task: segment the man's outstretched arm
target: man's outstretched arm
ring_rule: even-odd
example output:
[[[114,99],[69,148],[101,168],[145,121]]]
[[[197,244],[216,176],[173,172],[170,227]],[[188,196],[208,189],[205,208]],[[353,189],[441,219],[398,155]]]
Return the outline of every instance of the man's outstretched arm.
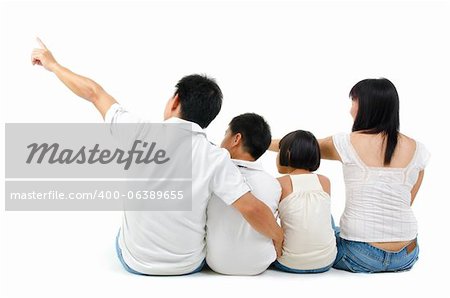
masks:
[[[64,67],[57,62],[51,53],[39,38],[37,40],[41,48],[37,48],[33,49],[31,57],[32,63],[34,65],[38,65],[42,66],[47,70],[54,73],[69,89],[77,95],[93,103],[104,119],[106,113],[113,104],[118,102],[110,95],[97,83],[90,79],[77,74]]]

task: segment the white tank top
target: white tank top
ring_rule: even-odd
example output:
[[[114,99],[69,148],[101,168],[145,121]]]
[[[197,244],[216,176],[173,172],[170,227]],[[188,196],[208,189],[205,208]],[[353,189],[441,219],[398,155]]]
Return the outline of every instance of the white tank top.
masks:
[[[417,222],[410,205],[411,201],[411,190],[417,181],[419,172],[425,168],[430,155],[423,144],[416,142],[416,151],[410,163],[404,168],[369,167],[360,159],[351,143],[349,134],[339,134],[332,137],[336,149],[341,158],[343,166],[343,173],[346,189],[346,205],[340,221],[341,237],[348,240],[364,242],[383,242],[406,241],[416,238],[417,234]]]
[[[323,189],[316,174],[290,175],[292,183],[293,192],[282,200],[279,205],[279,214],[284,235],[283,255],[277,260],[283,265],[293,269],[305,270],[312,269],[319,269],[328,266],[334,262],[337,253],[335,237],[331,224],[330,197]]]

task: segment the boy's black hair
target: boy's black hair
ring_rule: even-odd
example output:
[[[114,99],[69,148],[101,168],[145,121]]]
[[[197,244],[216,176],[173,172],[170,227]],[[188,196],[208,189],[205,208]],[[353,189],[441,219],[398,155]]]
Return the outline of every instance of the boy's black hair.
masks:
[[[229,124],[229,128],[232,134],[240,133],[242,135],[243,147],[246,152],[247,152],[256,160],[265,153],[265,151],[269,148],[271,141],[271,132],[270,127],[263,117],[257,114],[253,113],[247,113],[239,115],[233,118]]]

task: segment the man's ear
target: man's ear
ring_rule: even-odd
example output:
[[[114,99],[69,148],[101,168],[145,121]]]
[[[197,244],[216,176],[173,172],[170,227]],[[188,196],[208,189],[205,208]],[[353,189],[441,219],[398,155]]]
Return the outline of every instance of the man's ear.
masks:
[[[175,94],[173,98],[173,100],[171,110],[174,111],[180,108],[180,102],[178,94]]]
[[[242,139],[242,137],[241,133],[235,133],[237,134],[233,135],[233,145],[239,145]]]

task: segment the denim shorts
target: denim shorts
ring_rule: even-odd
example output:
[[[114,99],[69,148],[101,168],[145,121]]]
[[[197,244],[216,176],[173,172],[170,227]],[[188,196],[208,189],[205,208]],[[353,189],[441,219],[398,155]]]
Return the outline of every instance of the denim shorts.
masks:
[[[416,238],[416,246],[410,253],[406,247],[396,252],[386,251],[364,242],[351,241],[341,238],[339,228],[336,228],[336,237],[338,253],[332,268],[358,273],[394,272],[407,270],[411,269],[418,259],[419,251],[419,247]]]
[[[322,268],[316,269],[306,269],[308,270],[295,269],[288,267],[282,264],[277,261],[276,261],[272,263],[274,267],[281,271],[287,272],[290,273],[304,274],[313,273],[322,273],[327,271],[332,267],[332,263],[328,266]]]
[[[141,273],[133,269],[128,266],[123,258],[122,252],[119,246],[119,238],[120,230],[118,234],[117,233],[115,244],[116,248],[116,252],[119,260],[125,269],[127,271],[130,273],[139,275],[156,276],[160,276],[158,275],[153,275],[149,274]],[[182,274],[180,275],[187,275],[196,273],[201,271],[203,268],[206,262],[204,259],[200,266],[190,273]]]

